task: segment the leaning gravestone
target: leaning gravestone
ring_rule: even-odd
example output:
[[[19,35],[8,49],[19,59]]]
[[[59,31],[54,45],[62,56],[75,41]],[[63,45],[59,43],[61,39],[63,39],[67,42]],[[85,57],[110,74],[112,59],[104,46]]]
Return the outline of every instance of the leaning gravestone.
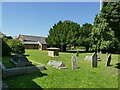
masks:
[[[95,51],[92,55],[92,67],[97,67],[97,53]]]
[[[56,68],[63,69],[67,68],[66,67],[65,64],[61,61],[50,60],[47,64]]]
[[[111,52],[109,55],[107,52],[106,57],[106,62],[105,66],[110,66],[111,58]]]
[[[72,56],[71,61],[72,59],[72,69],[77,69],[77,60],[75,56]]]

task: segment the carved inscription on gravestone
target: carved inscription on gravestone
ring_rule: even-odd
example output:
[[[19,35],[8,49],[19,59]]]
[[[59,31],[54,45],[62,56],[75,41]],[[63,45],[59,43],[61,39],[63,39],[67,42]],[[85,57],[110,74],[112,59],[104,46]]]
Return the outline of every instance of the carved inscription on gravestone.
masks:
[[[75,56],[72,56],[71,60],[72,62],[72,69],[77,69],[77,60]]]
[[[95,51],[92,55],[92,67],[97,67],[97,53]]]

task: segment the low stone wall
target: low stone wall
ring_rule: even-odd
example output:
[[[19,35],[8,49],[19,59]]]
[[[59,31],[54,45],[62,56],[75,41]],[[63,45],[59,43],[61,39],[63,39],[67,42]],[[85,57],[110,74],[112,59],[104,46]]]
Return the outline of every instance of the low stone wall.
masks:
[[[39,65],[41,66],[31,66],[25,67],[15,68],[7,69],[3,69],[2,73],[3,75],[2,74],[3,78],[9,77],[7,76],[12,76],[25,74],[36,73],[38,73],[43,70],[47,70],[46,69],[44,65]]]

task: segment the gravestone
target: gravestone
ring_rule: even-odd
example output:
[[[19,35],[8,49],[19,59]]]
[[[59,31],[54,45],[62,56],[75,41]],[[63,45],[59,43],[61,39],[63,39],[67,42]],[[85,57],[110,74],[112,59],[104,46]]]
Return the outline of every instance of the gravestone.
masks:
[[[75,56],[72,56],[71,60],[72,62],[72,69],[77,69],[77,60]]]
[[[78,58],[79,54],[79,50],[78,49],[76,55]]]
[[[87,56],[83,59],[88,61],[92,60],[92,56]]]
[[[97,52],[97,60],[100,61],[101,61],[101,52]]]
[[[13,56],[13,58],[9,60],[16,66],[14,67],[20,67],[31,66],[32,64],[26,57],[20,54],[15,54],[17,55]]]
[[[106,62],[105,66],[110,66],[111,58],[111,52],[109,55],[107,52],[106,57]]]
[[[97,53],[95,51],[92,55],[92,67],[97,67]]]
[[[66,68],[65,64],[61,61],[50,60],[47,64],[56,68],[62,69]]]

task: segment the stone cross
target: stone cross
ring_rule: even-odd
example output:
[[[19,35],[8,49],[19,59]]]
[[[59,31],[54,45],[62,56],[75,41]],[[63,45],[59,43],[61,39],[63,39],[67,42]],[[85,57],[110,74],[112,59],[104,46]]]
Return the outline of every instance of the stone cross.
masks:
[[[97,53],[95,51],[92,55],[92,67],[97,67]]]
[[[72,59],[72,69],[77,69],[77,60],[75,56],[72,56],[71,61]]]
[[[106,57],[106,62],[105,66],[110,66],[111,58],[111,52],[109,55],[107,52]]]

